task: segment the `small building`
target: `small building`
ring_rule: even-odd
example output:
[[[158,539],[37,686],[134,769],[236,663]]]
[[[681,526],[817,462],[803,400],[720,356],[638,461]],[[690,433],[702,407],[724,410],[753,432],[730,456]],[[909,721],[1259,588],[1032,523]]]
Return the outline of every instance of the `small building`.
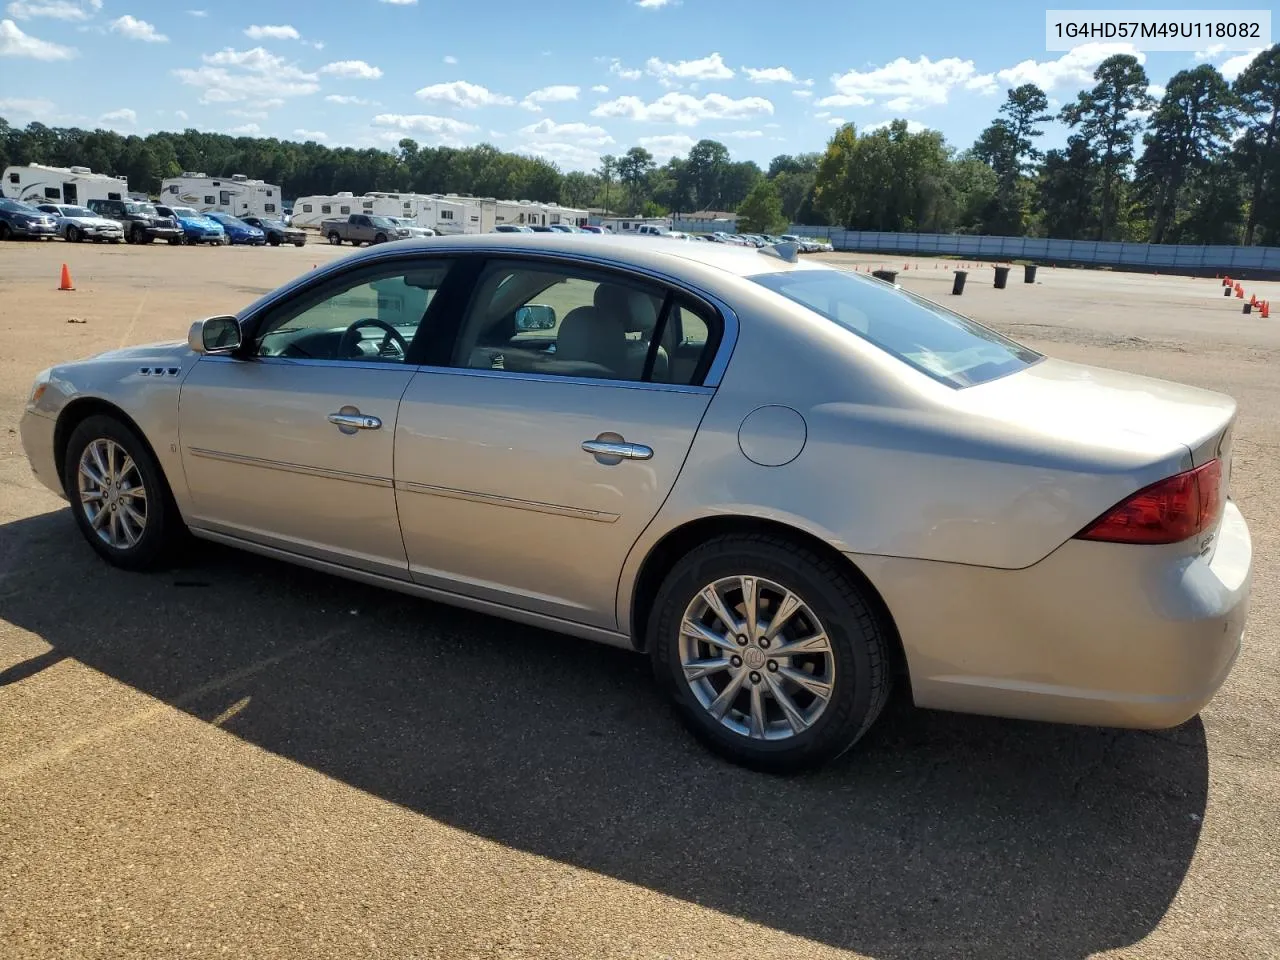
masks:
[[[738,215],[730,211],[701,210],[685,214],[674,220],[673,229],[689,232],[710,233],[719,232],[736,233],[738,229],[737,225]]]

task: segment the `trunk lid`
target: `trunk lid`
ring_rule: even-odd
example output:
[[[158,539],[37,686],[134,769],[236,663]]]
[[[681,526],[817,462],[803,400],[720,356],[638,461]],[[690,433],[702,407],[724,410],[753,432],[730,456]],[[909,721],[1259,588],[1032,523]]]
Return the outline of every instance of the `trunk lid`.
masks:
[[[1229,458],[1231,434],[1238,408],[1234,399],[1224,394],[1161,379],[1049,358],[1024,370],[988,383],[956,391],[955,404],[970,413],[1007,424],[1009,428],[1042,440],[1138,457],[1148,462],[1172,456],[1190,457],[1190,465],[1198,466],[1217,456]]]

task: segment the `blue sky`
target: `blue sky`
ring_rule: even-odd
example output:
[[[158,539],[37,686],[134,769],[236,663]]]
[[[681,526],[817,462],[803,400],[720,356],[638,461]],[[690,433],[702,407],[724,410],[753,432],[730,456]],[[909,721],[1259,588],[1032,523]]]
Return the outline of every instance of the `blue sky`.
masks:
[[[545,155],[566,170],[592,168],[602,153],[621,153],[639,142],[662,161],[705,136],[725,141],[735,157],[765,163],[775,154],[821,150],[838,122],[853,121],[861,130],[897,117],[941,130],[956,147],[967,147],[994,115],[1008,87],[1030,81],[1042,85],[1055,105],[1073,98],[1103,56],[1133,50],[1125,44],[1087,44],[1066,53],[1045,51],[1044,7],[1003,0],[981,4],[919,0],[911,5],[735,0],[494,0],[466,3],[441,0],[253,0],[0,0],[0,114],[16,124],[103,126],[125,133],[187,128],[389,148],[406,135],[425,145],[490,142],[504,149]],[[1209,46],[1200,52],[1142,54],[1156,93],[1173,72],[1208,60],[1233,77],[1252,56]],[[1045,145],[1061,142],[1062,131],[1050,130]]]

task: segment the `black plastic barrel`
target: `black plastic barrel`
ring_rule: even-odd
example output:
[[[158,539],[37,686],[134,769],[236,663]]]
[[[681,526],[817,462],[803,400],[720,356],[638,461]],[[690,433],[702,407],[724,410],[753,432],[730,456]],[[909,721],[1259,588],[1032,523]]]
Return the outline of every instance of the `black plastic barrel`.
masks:
[[[895,283],[896,281],[897,271],[885,270],[876,270],[871,274],[875,277],[889,283]]]
[[[1037,264],[1024,264],[1024,283],[1029,284],[1034,284],[1036,281]]]
[[[1242,313],[1245,314],[1251,314],[1252,308],[1252,304],[1248,301],[1243,302]]]
[[[1228,297],[1232,296],[1233,291],[1232,287],[1228,286],[1224,288],[1224,297]]]
[[[953,281],[952,295],[962,295],[967,276],[967,272],[958,270],[954,272]]]
[[[994,284],[995,288],[1000,289],[1006,288],[1009,274],[1011,268],[1006,266],[996,266]]]

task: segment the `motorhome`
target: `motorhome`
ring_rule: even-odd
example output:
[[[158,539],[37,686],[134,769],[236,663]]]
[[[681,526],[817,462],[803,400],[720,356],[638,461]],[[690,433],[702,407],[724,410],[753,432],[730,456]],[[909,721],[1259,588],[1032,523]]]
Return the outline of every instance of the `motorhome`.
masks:
[[[119,200],[128,198],[128,184],[125,178],[93,173],[88,166],[74,166],[65,168],[34,163],[24,166],[10,166],[5,169],[0,184],[0,194],[7,198],[35,203],[48,202],[84,206],[90,199]]]
[[[189,206],[203,213],[216,211],[237,216],[254,216],[270,219],[280,219],[283,215],[281,191],[279,186],[238,174],[227,177],[209,177],[205,172],[184,172],[181,176],[163,180],[161,190],[161,202]]]

